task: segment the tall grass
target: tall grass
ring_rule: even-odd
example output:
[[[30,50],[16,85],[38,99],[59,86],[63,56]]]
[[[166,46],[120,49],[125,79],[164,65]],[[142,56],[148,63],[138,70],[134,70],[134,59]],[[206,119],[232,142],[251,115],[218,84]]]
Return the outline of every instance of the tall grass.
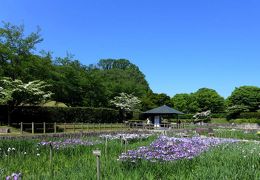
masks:
[[[243,139],[250,140],[260,140],[260,138],[257,134],[257,131],[255,130],[250,130],[252,131],[247,130],[243,130],[229,129],[216,129],[215,128],[214,133],[216,137],[227,138]]]

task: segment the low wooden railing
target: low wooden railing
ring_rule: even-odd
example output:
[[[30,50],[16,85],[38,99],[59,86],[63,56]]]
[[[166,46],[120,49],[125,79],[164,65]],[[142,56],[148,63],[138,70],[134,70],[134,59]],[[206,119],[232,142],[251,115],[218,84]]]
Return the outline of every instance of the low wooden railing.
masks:
[[[20,133],[23,134],[24,132],[28,132],[33,134],[38,133],[44,133],[42,134],[51,133],[56,133],[61,132],[65,133],[70,132],[86,132],[93,131],[114,130],[135,129],[156,129],[153,124],[139,123],[135,122],[121,123],[55,123],[57,122],[51,123],[34,123],[36,122],[29,123],[25,123],[21,122],[20,124],[19,122],[20,129]],[[169,128],[176,129],[185,128],[189,125],[187,124],[182,123],[180,124],[176,124],[162,123],[160,127],[163,128]]]

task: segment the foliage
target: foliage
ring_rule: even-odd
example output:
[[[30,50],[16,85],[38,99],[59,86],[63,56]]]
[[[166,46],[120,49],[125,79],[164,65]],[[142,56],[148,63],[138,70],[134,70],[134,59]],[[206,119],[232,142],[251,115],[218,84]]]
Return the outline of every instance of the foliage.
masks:
[[[161,94],[150,92],[152,91],[149,91],[146,96],[142,98],[142,110],[144,111],[152,109],[160,106],[165,105],[172,107],[173,105],[169,96],[164,93],[159,93]]]
[[[211,113],[210,117],[211,115],[211,118],[226,118],[226,113]],[[182,119],[192,119],[194,115],[195,114],[182,114],[184,115],[179,115],[179,118]]]
[[[192,94],[188,94],[185,93],[181,94],[176,94],[171,100],[174,106],[174,108],[180,111],[188,114],[189,113],[193,113],[198,111],[198,106],[197,102]]]
[[[111,99],[119,94],[119,93],[124,92],[128,94],[132,94],[140,98],[146,95],[147,91],[150,89],[148,84],[143,73],[142,73],[136,65],[132,64],[129,60],[123,59],[103,59],[99,61],[97,68],[99,70],[95,70],[95,76],[103,80],[103,85],[107,88],[107,92],[110,99]]]
[[[65,123],[63,122],[71,123],[75,122],[94,123],[107,123],[118,122],[119,120],[119,112],[116,110],[105,108],[98,108],[76,107],[52,107],[32,106],[18,106],[11,112],[12,122],[17,123],[23,122],[27,123],[36,122],[43,123],[41,122],[52,123],[56,122],[59,123]],[[5,106],[0,106],[0,112],[4,114],[4,110],[6,110]]]
[[[52,97],[54,101],[62,102],[70,106],[109,107],[109,100],[112,99],[121,92],[132,94],[140,98],[146,96],[147,91],[150,89],[144,75],[136,65],[132,64],[129,60],[123,59],[103,59],[96,65],[91,65],[87,66],[82,64],[72,55],[68,53],[66,57],[59,57],[53,58],[51,52],[37,51],[37,45],[43,41],[43,38],[40,36],[39,29],[35,32],[30,33],[26,35],[23,25],[19,26],[13,25],[9,23],[4,23],[2,27],[0,27],[0,77],[9,77],[14,80],[19,79],[25,82],[41,80],[53,85],[48,89],[54,93]]]
[[[52,53],[43,50],[39,51],[37,47],[43,40],[40,34],[39,28],[34,32],[26,33],[23,25],[19,26],[4,22],[0,28],[0,77],[8,77],[14,80],[20,80],[25,83],[37,80],[43,81],[52,86],[46,88],[53,93],[52,100],[65,103],[66,105],[76,107],[111,107],[110,100],[119,95],[119,93],[124,92],[128,94],[132,94],[141,100],[141,110],[144,111],[163,105],[174,106],[174,108],[185,113],[192,113],[210,110],[214,113],[224,112],[225,108],[224,99],[214,90],[206,88],[199,89],[197,92],[189,94],[177,94],[171,99],[167,94],[161,93],[153,93],[149,86],[148,82],[146,81],[145,76],[137,66],[126,59],[102,59],[96,64],[84,65],[71,54],[67,53],[66,57],[52,57]],[[227,106],[231,107],[235,105],[241,105],[248,106],[249,111],[258,111],[260,103],[260,88],[253,86],[243,86],[235,89],[231,96],[226,101]],[[10,98],[0,87],[0,104],[5,102]]]
[[[206,88],[202,88],[197,91],[197,92],[189,94],[184,94],[186,93],[180,94],[176,94],[171,100],[175,108],[183,112],[188,113],[192,113],[210,110],[214,113],[223,112],[225,108],[224,103],[224,98],[219,95],[215,90]]]
[[[243,118],[239,118],[239,116],[237,119],[231,120],[229,121],[237,124],[246,123],[255,123],[260,124],[260,119],[252,118],[245,118],[247,119]]]
[[[2,98],[1,99],[1,103],[3,104],[7,104],[11,106],[38,104],[50,98],[52,94],[50,91],[45,91],[45,89],[49,87],[49,85],[43,81],[37,80],[26,83],[25,83],[20,80],[13,80],[10,78],[2,78],[0,81],[0,88],[1,86],[0,93]]]
[[[200,112],[201,113],[196,113],[193,117],[194,119],[195,117],[194,122],[209,122],[211,119],[211,112],[209,109],[208,111]]]
[[[255,86],[242,86],[238,88],[237,88],[232,92],[231,96],[228,97],[227,102],[228,106],[247,106],[249,110],[249,111],[253,112],[258,110],[260,107],[260,88]]]
[[[193,119],[193,115],[195,114],[182,114],[177,116],[179,117],[177,118],[182,119]]]
[[[140,108],[140,104],[141,102],[138,98],[131,94],[124,93],[120,93],[120,95],[113,98],[115,99],[111,100],[110,99],[110,103],[114,106],[118,108],[119,108],[120,114],[120,119],[122,119],[124,120],[132,118],[134,110],[136,112],[138,112]]]
[[[195,100],[196,101],[198,105],[199,111],[203,111],[210,110],[214,113],[219,112],[223,112],[224,110],[224,98],[219,95],[215,90],[206,88],[202,88],[200,89],[191,96],[194,96]]]
[[[26,37],[24,31],[24,27],[23,25],[19,26],[16,26],[9,23],[3,23],[3,27],[1,28],[0,26],[0,61],[1,71],[3,76],[11,77],[13,79],[21,78],[22,75],[26,75],[24,71],[26,67],[26,65],[32,56],[32,51],[35,50],[36,45],[42,41],[43,40],[40,36],[39,33],[39,29],[35,32],[31,33],[27,36]]]
[[[227,110],[227,117],[226,115],[227,120],[235,119],[239,117],[238,116],[241,114],[239,113],[246,112],[248,111],[248,107],[243,105],[233,105],[235,106],[228,107]]]
[[[260,112],[244,112],[240,114],[239,117],[239,118],[246,119],[252,119],[250,118],[260,119]]]
[[[109,102],[111,103],[115,106],[122,110],[127,111],[137,111],[139,109],[139,105],[141,101],[136,97],[131,94],[124,93],[120,93],[120,95],[115,97],[114,98],[114,99]]]
[[[211,116],[213,118],[226,118],[226,115],[228,114],[224,113],[212,113]]]

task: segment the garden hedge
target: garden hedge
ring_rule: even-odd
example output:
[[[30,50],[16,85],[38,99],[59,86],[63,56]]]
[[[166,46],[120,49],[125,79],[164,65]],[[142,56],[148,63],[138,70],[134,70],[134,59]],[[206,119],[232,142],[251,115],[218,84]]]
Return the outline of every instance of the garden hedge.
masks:
[[[212,113],[211,116],[211,118],[225,118],[226,117],[226,113]],[[179,119],[192,119],[195,114],[196,113],[192,114],[187,114],[179,115]]]
[[[74,122],[77,123],[81,122],[86,123],[109,123],[120,122],[120,116],[118,111],[113,109],[103,108],[80,107],[50,107],[30,106],[26,106],[22,107],[17,107],[13,110],[11,114],[11,118],[12,122],[16,123],[23,122],[27,123],[34,122],[42,122],[51,123],[55,122],[60,123],[67,122],[65,123],[70,123]],[[7,115],[3,116],[3,114],[7,114],[6,107],[0,107],[1,118],[0,120],[6,122]]]
[[[243,112],[245,113],[241,113],[239,116],[240,119],[260,119],[260,112]]]

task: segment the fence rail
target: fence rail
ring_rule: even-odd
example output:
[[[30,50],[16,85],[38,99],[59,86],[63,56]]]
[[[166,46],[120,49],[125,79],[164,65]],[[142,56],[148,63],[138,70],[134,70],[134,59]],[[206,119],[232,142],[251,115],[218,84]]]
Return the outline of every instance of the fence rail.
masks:
[[[17,125],[20,126],[20,133],[23,134],[24,132],[28,132],[33,134],[38,133],[44,133],[42,134],[51,133],[58,133],[64,132],[62,133],[77,132],[85,132],[94,131],[113,130],[117,130],[138,129],[154,129],[154,125],[150,124],[142,123],[131,122],[127,123],[55,123],[57,122],[51,123],[33,123],[35,122],[29,123],[24,123],[22,122]],[[180,124],[176,124],[162,123],[161,126],[163,128],[172,128],[177,129],[184,128],[188,126],[189,125],[184,123]]]

